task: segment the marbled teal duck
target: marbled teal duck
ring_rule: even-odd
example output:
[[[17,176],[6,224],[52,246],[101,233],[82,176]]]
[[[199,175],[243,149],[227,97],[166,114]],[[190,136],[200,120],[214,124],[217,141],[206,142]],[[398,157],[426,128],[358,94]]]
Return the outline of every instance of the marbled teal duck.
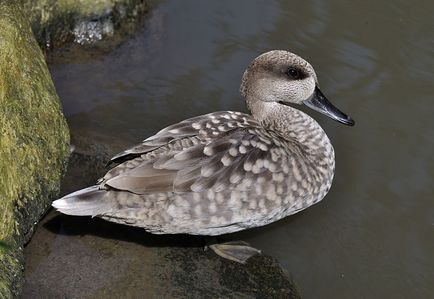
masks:
[[[144,228],[148,232],[159,234],[219,235],[265,225],[302,210],[320,201],[330,189],[335,169],[335,157],[333,148],[328,137],[316,121],[290,104],[304,104],[346,125],[353,125],[354,121],[332,105],[319,90],[317,77],[312,66],[302,58],[290,52],[277,50],[265,53],[254,59],[243,75],[241,92],[252,115],[231,111],[215,112],[185,120],[165,128],[137,145],[113,157],[110,162],[117,163],[96,185],[73,193],[53,202],[53,206],[63,214],[96,216],[111,221]]]

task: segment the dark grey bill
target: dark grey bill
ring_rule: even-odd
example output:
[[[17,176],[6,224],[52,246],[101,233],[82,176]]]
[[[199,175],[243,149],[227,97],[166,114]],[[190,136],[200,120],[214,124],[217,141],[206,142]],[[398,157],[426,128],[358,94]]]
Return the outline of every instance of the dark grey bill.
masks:
[[[346,125],[352,126],[356,123],[351,118],[342,112],[330,103],[327,99],[322,93],[318,87],[315,88],[313,95],[308,99],[302,102],[307,106],[337,121]]]

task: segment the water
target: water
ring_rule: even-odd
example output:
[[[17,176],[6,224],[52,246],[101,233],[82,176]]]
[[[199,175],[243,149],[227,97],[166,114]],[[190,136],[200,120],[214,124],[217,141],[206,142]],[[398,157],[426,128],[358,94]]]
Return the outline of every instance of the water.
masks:
[[[151,14],[140,32],[108,54],[90,59],[74,59],[51,64],[51,71],[73,135],[99,136],[112,153],[134,144],[165,126],[189,117],[219,110],[247,111],[238,91],[241,75],[250,61],[259,54],[270,49],[288,49],[303,56],[314,65],[323,91],[334,104],[356,120],[356,127],[350,128],[340,125],[314,112],[310,112],[324,128],[335,147],[337,163],[334,185],[324,201],[296,215],[266,227],[237,234],[234,238],[242,239],[278,259],[293,275],[305,298],[428,298],[434,295],[434,136],[434,106],[432,99],[434,88],[434,21],[432,14],[434,3],[419,1],[380,2],[376,1],[173,1],[163,1]]]

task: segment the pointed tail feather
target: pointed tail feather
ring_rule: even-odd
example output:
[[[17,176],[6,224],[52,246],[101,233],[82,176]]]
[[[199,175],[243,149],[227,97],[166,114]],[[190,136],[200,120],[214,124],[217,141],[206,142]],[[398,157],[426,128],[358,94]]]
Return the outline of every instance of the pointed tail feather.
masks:
[[[111,210],[111,201],[104,196],[108,194],[106,190],[100,190],[98,186],[93,186],[72,193],[65,196],[60,199],[54,201],[51,205],[55,208],[60,212],[68,215],[85,216],[94,216],[103,214]]]

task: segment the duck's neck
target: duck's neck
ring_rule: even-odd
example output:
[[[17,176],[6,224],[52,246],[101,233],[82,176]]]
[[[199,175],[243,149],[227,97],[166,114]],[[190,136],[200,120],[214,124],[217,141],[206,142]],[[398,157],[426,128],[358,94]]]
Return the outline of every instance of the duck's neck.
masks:
[[[254,118],[258,120],[262,125],[265,128],[276,133],[288,141],[299,146],[300,150],[304,152],[311,162],[325,164],[330,168],[334,169],[334,151],[329,139],[318,123],[312,118],[303,112],[292,107],[274,102],[252,101],[247,98],[246,103]]]

